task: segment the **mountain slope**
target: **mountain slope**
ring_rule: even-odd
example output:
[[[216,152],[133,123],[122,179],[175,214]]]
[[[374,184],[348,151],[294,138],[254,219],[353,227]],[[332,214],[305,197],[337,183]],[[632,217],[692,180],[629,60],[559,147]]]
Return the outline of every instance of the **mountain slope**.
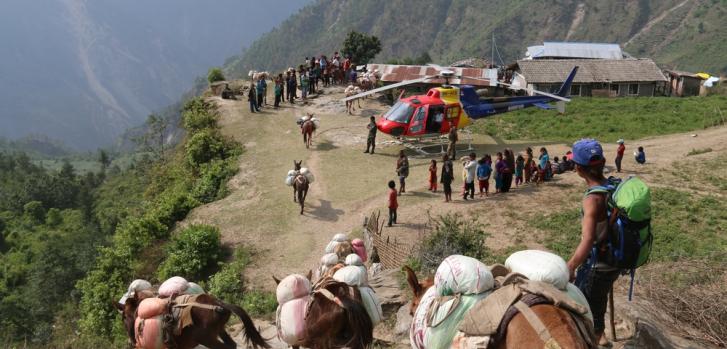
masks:
[[[218,0],[213,3],[190,0],[159,0],[155,1],[133,0],[60,0],[40,1],[8,0],[0,13],[0,45],[5,50],[0,60],[0,137],[18,138],[31,134],[41,134],[62,140],[77,148],[90,148],[111,143],[124,129],[141,123],[149,113],[178,100],[180,94],[192,86],[194,78],[205,74],[209,66],[221,64],[223,59],[240,51],[241,45],[246,45],[305,4],[307,0],[257,2],[232,0]]]
[[[250,69],[278,69],[300,61],[307,55],[329,54],[338,49],[348,30],[363,31],[377,36],[382,40],[383,48],[376,61],[384,61],[391,58],[413,57],[427,51],[436,62],[446,63],[469,56],[491,57],[491,35],[495,34],[499,53],[506,63],[523,56],[527,46],[545,41],[565,41],[613,42],[622,44],[626,51],[636,56],[651,57],[666,67],[697,71],[708,71],[716,74],[727,73],[727,47],[721,44],[727,37],[727,27],[723,24],[727,13],[727,0],[620,0],[610,1],[588,0],[537,1],[515,0],[470,1],[464,0],[425,0],[415,2],[400,0],[374,0],[363,2],[348,0],[319,0],[305,8],[253,43],[243,55],[230,61],[227,70],[240,74]]]

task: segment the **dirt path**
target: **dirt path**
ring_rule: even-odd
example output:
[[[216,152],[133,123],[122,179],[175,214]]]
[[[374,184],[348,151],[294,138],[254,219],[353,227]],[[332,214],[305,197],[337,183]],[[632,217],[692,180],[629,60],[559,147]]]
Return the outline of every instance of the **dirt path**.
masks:
[[[268,107],[262,113],[250,114],[246,102],[216,100],[220,107],[222,131],[246,146],[240,161],[240,172],[229,183],[230,193],[226,198],[195,209],[182,224],[205,223],[219,226],[225,245],[251,247],[257,254],[246,276],[249,286],[271,290],[275,287],[269,276],[304,272],[315,267],[330,237],[337,233],[360,230],[364,217],[378,209],[385,210],[386,181],[395,178],[394,167],[400,145],[383,145],[390,140],[386,135],[379,135],[376,155],[363,154],[367,116],[384,109],[384,105],[373,99],[365,100],[354,116],[346,115],[338,94],[324,94],[307,105],[286,105],[277,112]],[[516,189],[511,194],[464,202],[455,195],[455,203],[445,204],[441,193],[431,193],[426,190],[429,158],[411,158],[411,170],[407,185],[408,193],[400,198],[400,224],[390,230],[401,240],[416,240],[427,223],[427,211],[434,215],[450,212],[457,212],[481,220],[490,234],[488,245],[497,250],[514,246],[540,247],[542,237],[527,224],[527,219],[539,213],[548,213],[552,207],[564,208],[577,207],[583,189],[581,181],[572,173],[557,176],[555,181],[537,187],[532,185]],[[654,181],[676,161],[682,161],[690,150],[710,147],[714,151],[698,157],[708,158],[727,152],[727,127],[700,131],[696,138],[689,134],[680,134],[635,141],[627,140],[627,154],[624,160],[625,175],[635,174]],[[286,172],[292,168],[293,160],[299,160],[315,174],[316,178],[309,191],[304,215],[300,215],[292,199],[292,189],[283,183]],[[485,136],[474,136],[473,145],[478,154],[499,152],[506,146],[520,152],[529,145],[535,148],[546,144],[552,156],[562,156],[569,149],[566,144],[514,142],[505,142]],[[315,136],[313,149],[305,149],[295,119],[309,110],[321,119],[321,128]],[[638,167],[630,154],[639,144],[646,148],[648,163]],[[606,144],[606,154],[615,154],[616,144]],[[453,186],[457,195],[462,181],[457,179]]]

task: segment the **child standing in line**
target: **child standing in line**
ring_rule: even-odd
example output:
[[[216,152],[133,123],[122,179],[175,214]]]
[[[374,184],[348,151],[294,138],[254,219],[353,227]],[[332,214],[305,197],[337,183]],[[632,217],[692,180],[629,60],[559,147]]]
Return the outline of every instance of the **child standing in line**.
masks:
[[[551,177],[556,174],[561,174],[560,169],[559,158],[556,156],[555,156],[551,165]]]
[[[478,161],[477,173],[477,177],[479,186],[479,196],[482,198],[484,189],[484,196],[489,196],[489,179],[492,172],[491,163],[491,159],[488,153],[483,158]]]
[[[394,224],[396,224],[397,218],[398,201],[397,200],[398,194],[395,185],[395,181],[391,180],[388,183],[389,190],[388,197],[389,218],[388,225],[390,228]]]
[[[523,183],[523,174],[525,166],[525,161],[524,157],[520,154],[517,155],[515,166],[515,181],[516,187]]]
[[[503,160],[503,155],[500,151],[496,154],[495,171],[495,177],[496,193],[500,193],[502,188],[502,176],[501,171],[504,165]]]
[[[638,147],[638,151],[634,153],[635,159],[636,162],[640,164],[644,164],[646,160],[645,157],[644,147],[640,146]]]
[[[429,169],[429,190],[433,192],[437,192],[437,163],[435,159],[432,159],[431,162]]]

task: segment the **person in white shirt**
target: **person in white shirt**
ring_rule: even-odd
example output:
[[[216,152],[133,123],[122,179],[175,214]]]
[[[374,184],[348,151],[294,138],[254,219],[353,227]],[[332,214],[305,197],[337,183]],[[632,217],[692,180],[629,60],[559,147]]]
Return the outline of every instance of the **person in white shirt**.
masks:
[[[465,190],[462,198],[466,201],[469,194],[470,199],[474,199],[475,185],[474,186],[476,175],[477,163],[476,159],[476,155],[474,152],[469,154],[469,161],[463,166],[466,172],[465,183]]]

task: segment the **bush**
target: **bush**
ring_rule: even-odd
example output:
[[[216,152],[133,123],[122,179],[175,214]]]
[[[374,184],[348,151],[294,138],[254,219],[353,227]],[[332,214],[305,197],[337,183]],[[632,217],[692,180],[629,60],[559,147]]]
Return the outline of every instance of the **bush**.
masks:
[[[240,249],[235,252],[234,260],[231,263],[225,264],[219,272],[210,277],[207,291],[216,297],[223,300],[228,303],[238,304],[242,304],[244,300],[244,270],[250,260],[250,255],[245,249]]]
[[[23,207],[24,214],[35,223],[40,223],[44,222],[45,218],[45,210],[42,203],[38,201],[31,201],[26,204]]]
[[[431,233],[424,238],[421,244],[419,263],[422,269],[426,271],[435,270],[446,257],[456,254],[468,256],[481,260],[485,259],[488,256],[489,252],[485,245],[485,241],[488,235],[484,230],[482,225],[477,221],[468,220],[463,218],[461,214],[446,214],[433,219],[430,216]]]
[[[200,177],[197,182],[193,191],[195,198],[204,203],[209,203],[224,196],[227,192],[226,181],[237,172],[236,161],[224,160],[213,160],[208,164],[202,165],[200,172]]]
[[[220,67],[214,67],[209,69],[207,79],[210,84],[216,82],[225,80],[225,77]]]
[[[185,148],[188,162],[195,167],[208,162],[214,159],[223,157],[225,147],[224,141],[218,131],[206,129],[193,134],[187,142]]]
[[[198,111],[187,111],[183,113],[183,125],[189,132],[193,132],[201,130],[207,128],[216,128],[217,114],[211,112],[205,111],[202,112]]]
[[[166,253],[167,257],[161,265],[158,272],[159,279],[164,280],[173,276],[181,276],[189,280],[200,280],[204,278],[204,273],[216,265],[222,254],[222,250],[220,244],[220,234],[218,229],[214,227],[205,225],[192,225],[173,237],[167,249]]]
[[[276,295],[272,292],[256,290],[250,290],[244,293],[242,307],[249,315],[254,317],[268,315],[275,312],[277,307],[277,300]]]

